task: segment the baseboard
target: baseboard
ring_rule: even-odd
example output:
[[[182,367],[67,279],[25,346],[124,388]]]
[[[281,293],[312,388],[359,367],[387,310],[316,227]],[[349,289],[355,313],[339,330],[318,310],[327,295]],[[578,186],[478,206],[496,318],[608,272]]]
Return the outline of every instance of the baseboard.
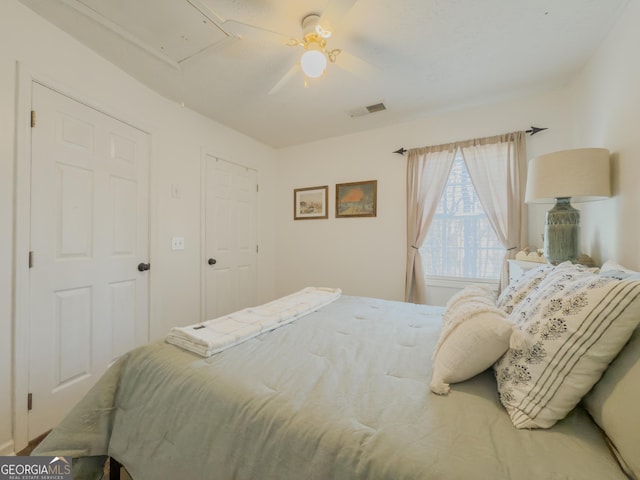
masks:
[[[14,441],[10,441],[3,444],[0,444],[0,456],[15,456],[14,445]]]

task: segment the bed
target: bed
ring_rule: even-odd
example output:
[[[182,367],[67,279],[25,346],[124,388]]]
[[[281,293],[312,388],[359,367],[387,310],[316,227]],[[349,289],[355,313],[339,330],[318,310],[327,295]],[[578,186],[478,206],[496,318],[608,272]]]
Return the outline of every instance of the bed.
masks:
[[[452,385],[447,395],[432,392],[433,350],[441,346],[445,308],[342,295],[336,300],[289,323],[210,356],[205,357],[162,341],[135,349],[115,363],[88,394],[35,450],[34,455],[73,456],[75,479],[98,478],[108,455],[124,466],[133,480],[162,479],[370,479],[609,479],[636,478],[640,470],[639,392],[640,388],[640,334],[628,326],[623,350],[586,398],[549,428],[516,428],[511,414],[501,402],[500,375],[490,368]],[[501,299],[513,308],[539,290],[540,282],[531,275],[526,282],[527,296],[514,287]]]

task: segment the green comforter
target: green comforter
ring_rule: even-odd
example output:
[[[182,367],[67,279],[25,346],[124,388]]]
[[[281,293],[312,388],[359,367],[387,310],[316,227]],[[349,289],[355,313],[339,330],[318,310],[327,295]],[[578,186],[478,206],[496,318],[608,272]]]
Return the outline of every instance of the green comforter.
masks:
[[[206,359],[163,342],[137,348],[120,359],[33,453],[43,455],[69,455],[78,458],[74,479],[91,478],[109,454],[121,462],[135,480],[181,479],[223,479],[290,480],[308,479],[379,480],[428,479],[625,479],[598,428],[580,407],[550,430],[515,430],[499,401],[491,370],[463,383],[454,385],[448,397],[429,393],[430,359],[439,333],[442,308],[347,296],[297,321]]]

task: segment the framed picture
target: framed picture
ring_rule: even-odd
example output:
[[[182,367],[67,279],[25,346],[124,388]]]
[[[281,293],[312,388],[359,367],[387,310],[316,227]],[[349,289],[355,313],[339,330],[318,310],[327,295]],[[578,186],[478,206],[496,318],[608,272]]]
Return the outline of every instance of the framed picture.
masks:
[[[294,189],[294,220],[307,219],[328,219],[328,186],[320,186],[318,187],[313,187]]]
[[[350,183],[336,184],[336,218],[343,217],[375,217],[377,212],[377,180],[366,181]]]

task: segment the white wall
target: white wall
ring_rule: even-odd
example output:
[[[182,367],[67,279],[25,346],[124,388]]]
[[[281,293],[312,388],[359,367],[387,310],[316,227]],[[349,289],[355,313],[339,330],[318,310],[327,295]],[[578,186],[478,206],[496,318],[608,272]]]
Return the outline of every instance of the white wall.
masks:
[[[582,241],[584,250],[601,260],[614,259],[631,268],[640,270],[640,61],[638,53],[640,42],[640,2],[631,2],[618,23],[572,86],[573,101],[572,108],[573,143],[575,147],[592,146],[608,148],[611,152],[613,161],[612,182],[614,197],[608,200],[586,204],[581,218],[583,229]]]
[[[614,197],[608,200],[574,205],[582,211],[582,251],[592,256],[598,264],[608,259],[613,259],[640,271],[640,182],[640,87],[640,60],[636,51],[640,41],[640,2],[630,2],[628,7],[603,44],[573,82],[554,91],[462,111],[438,115],[391,127],[284,149],[280,154],[277,220],[278,228],[278,295],[312,284],[341,286],[347,294],[375,296],[392,299],[404,299],[405,223],[405,160],[391,152],[401,146],[408,148],[492,135],[525,128],[531,125],[549,127],[549,130],[527,138],[527,157],[569,148],[604,147],[612,151],[612,185]],[[331,195],[335,195],[335,183],[368,179],[379,179],[378,217],[374,219],[335,219],[333,196],[330,203],[329,220],[292,221],[292,188],[329,184]],[[545,213],[552,205],[532,205],[529,209],[529,245],[541,247]],[[434,298],[445,299],[451,292],[436,293]]]
[[[527,157],[570,147],[569,98],[565,87],[555,91],[461,111],[442,114],[394,126],[283,149],[279,154],[279,181],[277,202],[278,248],[278,293],[283,294],[308,285],[340,286],[346,294],[378,297],[399,300],[404,300],[406,245],[406,158],[393,153],[399,147],[409,148],[494,135],[528,128],[533,125],[550,129],[527,139]],[[378,213],[376,218],[335,218],[335,183],[378,179]],[[293,220],[293,188],[330,185],[330,214],[327,220]],[[540,235],[543,229],[545,207],[531,208],[529,244],[541,246]],[[452,293],[448,290],[440,298],[447,298]]]
[[[55,83],[78,97],[150,132],[152,137],[150,170],[151,180],[151,334],[153,339],[163,336],[172,325],[193,323],[200,319],[200,172],[201,148],[224,159],[258,169],[260,180],[260,215],[259,300],[264,301],[274,298],[275,239],[274,216],[276,163],[274,150],[163,98],[137,82],[14,0],[1,0],[0,5],[0,455],[12,451],[12,321],[14,228],[15,160],[16,61],[21,62],[35,76]],[[185,236],[186,250],[179,252],[170,251],[170,238],[175,235]],[[171,184],[177,184],[182,193],[182,199],[171,198]]]

